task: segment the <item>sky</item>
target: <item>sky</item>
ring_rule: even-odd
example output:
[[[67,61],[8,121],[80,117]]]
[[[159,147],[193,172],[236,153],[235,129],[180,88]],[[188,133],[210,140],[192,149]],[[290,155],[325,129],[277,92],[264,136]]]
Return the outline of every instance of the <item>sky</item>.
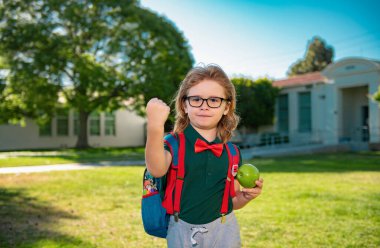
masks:
[[[380,0],[293,0],[289,1],[269,0],[141,0],[141,5],[171,20],[183,34],[189,43],[196,64],[201,63],[214,63],[220,65],[230,77],[244,76],[254,79],[261,77],[268,77],[274,79],[285,78],[290,65],[303,58],[306,51],[308,42],[315,36],[321,37],[326,43],[334,48],[334,61],[349,57],[361,57],[380,60]]]

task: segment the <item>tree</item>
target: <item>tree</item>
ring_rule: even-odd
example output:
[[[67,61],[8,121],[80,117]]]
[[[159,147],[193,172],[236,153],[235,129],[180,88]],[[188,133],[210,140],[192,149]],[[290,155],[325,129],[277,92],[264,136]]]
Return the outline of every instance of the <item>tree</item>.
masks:
[[[379,102],[380,105],[380,86],[378,90],[373,96],[374,100],[377,100],[375,101]]]
[[[49,116],[52,115],[54,109],[57,104],[57,98],[50,89],[47,85],[42,85],[38,82],[30,84],[26,90],[19,86],[19,84],[10,84],[9,80],[10,70],[10,66],[8,62],[4,57],[0,57],[0,123],[24,123],[24,117],[35,118],[40,117],[36,120],[41,124],[49,120]],[[41,94],[42,91],[46,94]]]
[[[7,77],[7,87],[22,105],[22,111],[35,118],[39,116],[51,117],[61,108],[75,109],[79,115],[79,132],[77,146],[81,148],[88,147],[87,128],[87,121],[91,112],[98,110],[112,111],[123,106],[124,100],[129,100],[129,107],[142,115],[146,100],[154,96],[169,101],[181,80],[194,63],[187,42],[183,36],[169,20],[141,7],[136,0],[69,0],[65,1],[55,0],[3,0],[0,4],[0,53],[9,63],[9,73]]]
[[[256,129],[262,125],[267,125],[273,123],[275,107],[276,98],[279,92],[278,88],[272,86],[271,80],[264,78],[258,79],[255,81],[245,78],[235,78],[231,80],[235,87],[238,95],[237,100],[237,111],[241,118],[240,126]]]
[[[326,45],[325,41],[319,37],[313,37],[309,44],[308,44],[306,53],[303,59],[298,60],[296,63],[291,66],[288,72],[288,76],[292,76],[296,75],[305,74],[311,72],[320,71],[324,69],[328,65],[332,62],[334,54],[334,49],[330,46]]]

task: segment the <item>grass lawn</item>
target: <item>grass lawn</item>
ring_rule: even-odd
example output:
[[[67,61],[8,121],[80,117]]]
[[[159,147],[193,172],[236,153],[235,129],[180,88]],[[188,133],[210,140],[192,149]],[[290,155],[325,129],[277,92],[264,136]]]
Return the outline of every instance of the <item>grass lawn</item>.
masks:
[[[32,151],[10,152],[0,152],[0,168],[4,167],[27,166],[38,165],[63,164],[72,163],[88,162],[109,161],[132,160],[144,160],[144,148],[92,148],[84,150],[72,149],[64,149],[56,151]]]
[[[380,155],[373,153],[355,154],[316,155],[268,159],[257,159],[253,161],[261,171],[265,182],[263,194],[243,209],[235,211],[240,224],[243,247],[380,247]],[[151,237],[144,233],[141,222],[140,213],[141,188],[143,167],[132,166],[128,167],[107,167],[81,171],[69,171],[34,174],[0,175],[0,247],[144,247],[166,247],[165,240]]]

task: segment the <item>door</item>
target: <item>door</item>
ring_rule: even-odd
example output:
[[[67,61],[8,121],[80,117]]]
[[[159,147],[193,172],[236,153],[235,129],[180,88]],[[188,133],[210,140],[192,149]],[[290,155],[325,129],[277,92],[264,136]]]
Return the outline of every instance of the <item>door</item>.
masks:
[[[362,106],[361,109],[361,115],[362,133],[362,141],[366,142],[369,141],[369,128],[368,124],[369,120],[369,110],[368,106]]]

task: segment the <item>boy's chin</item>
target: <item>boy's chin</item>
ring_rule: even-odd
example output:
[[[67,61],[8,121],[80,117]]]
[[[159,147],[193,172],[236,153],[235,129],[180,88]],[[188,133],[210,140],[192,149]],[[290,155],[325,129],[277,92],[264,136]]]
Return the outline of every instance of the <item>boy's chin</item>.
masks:
[[[212,130],[217,128],[217,125],[213,125],[208,123],[209,124],[203,123],[192,123],[192,126],[197,129],[206,130]]]

